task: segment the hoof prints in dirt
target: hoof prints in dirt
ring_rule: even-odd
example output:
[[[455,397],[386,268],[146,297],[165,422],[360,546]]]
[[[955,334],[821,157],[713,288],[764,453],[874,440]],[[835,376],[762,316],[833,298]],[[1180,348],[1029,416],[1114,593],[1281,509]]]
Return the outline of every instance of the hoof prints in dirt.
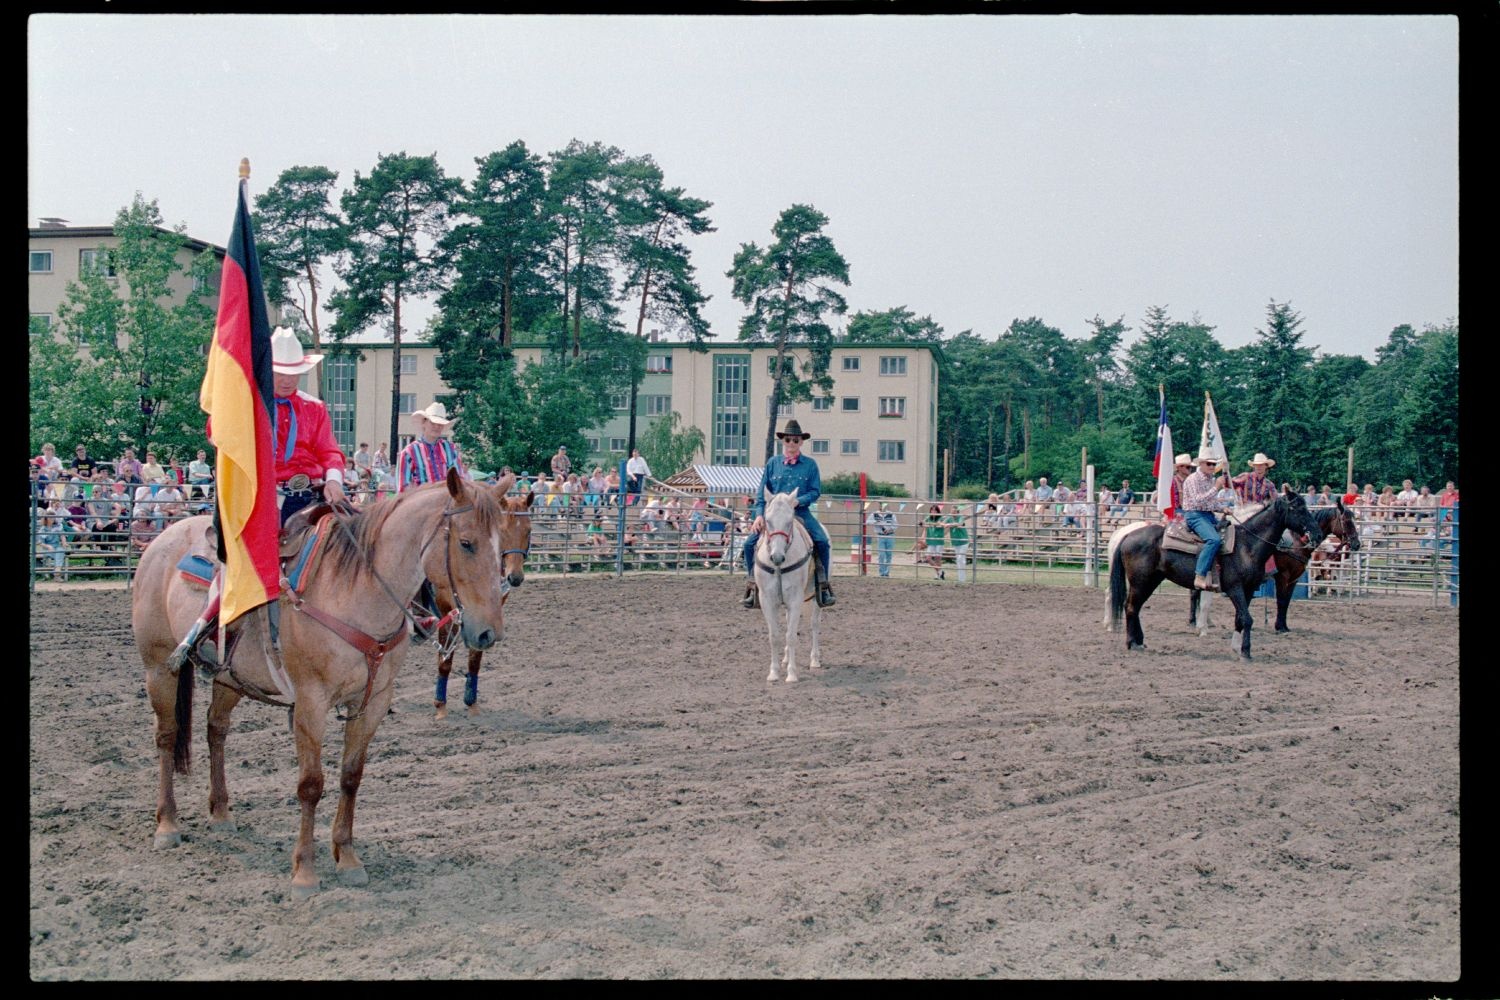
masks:
[[[183,840],[173,851],[151,852],[156,762],[125,592],[38,593],[32,620],[30,972],[34,979],[652,977],[961,977],[1449,980],[1459,973],[1457,613],[1396,605],[1305,603],[1296,633],[1260,644],[1251,669],[1184,626],[1186,594],[1160,591],[1146,611],[1152,651],[1126,658],[1117,635],[1075,627],[1097,617],[1097,592],[1033,587],[936,588],[846,579],[822,635],[824,665],[793,686],[764,684],[764,635],[734,613],[734,583],[705,577],[532,581],[507,607],[507,637],[483,671],[478,713],[431,719],[433,651],[414,650],[397,682],[397,708],[372,743],[354,831],[368,886],[340,885],[329,849],[342,727],[330,724],[317,833],[318,895],[292,900],[289,851],[296,835],[295,758],[282,710],[247,704],[237,710],[226,753],[234,832],[207,829],[204,692],[195,705],[195,773],[177,784]],[[561,605],[579,625],[560,629],[550,609]]]

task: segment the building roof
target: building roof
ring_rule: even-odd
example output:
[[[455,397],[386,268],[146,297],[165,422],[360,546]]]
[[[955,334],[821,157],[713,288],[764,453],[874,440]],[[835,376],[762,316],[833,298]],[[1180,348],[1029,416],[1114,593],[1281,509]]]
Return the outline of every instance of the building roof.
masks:
[[[765,467],[702,464],[693,466],[666,479],[666,484],[688,492],[703,492],[712,494],[733,493],[753,494],[759,489]]]
[[[91,226],[85,227],[45,225],[28,229],[29,239],[98,239],[116,236],[113,226]],[[152,227],[159,233],[165,236],[180,237],[188,248],[200,252],[210,249],[221,258],[228,252],[223,247],[160,227]]]

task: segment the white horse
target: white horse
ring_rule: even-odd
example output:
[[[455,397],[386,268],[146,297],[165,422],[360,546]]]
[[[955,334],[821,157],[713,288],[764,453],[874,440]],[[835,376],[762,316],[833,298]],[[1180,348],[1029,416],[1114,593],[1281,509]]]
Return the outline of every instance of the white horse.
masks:
[[[1119,546],[1127,535],[1153,522],[1145,521],[1137,521],[1122,525],[1113,532],[1108,542],[1106,568],[1112,563]],[[1202,596],[1195,622],[1191,605],[1189,625],[1197,628],[1200,637],[1206,636],[1210,630],[1209,610],[1211,602],[1211,592],[1200,592]],[[1105,594],[1106,606],[1103,624],[1110,633],[1119,629],[1119,617],[1113,614],[1110,589],[1106,588]]]
[[[759,600],[768,626],[771,660],[767,681],[778,680],[779,611],[784,608],[786,616],[786,637],[780,660],[788,683],[798,681],[796,665],[796,639],[803,604],[811,598],[814,578],[813,561],[816,557],[810,537],[795,515],[796,489],[788,494],[772,494],[767,488],[764,518],[767,528],[758,541],[754,554],[754,574],[759,592]],[[820,668],[819,639],[821,608],[812,601],[810,666],[814,671]]]

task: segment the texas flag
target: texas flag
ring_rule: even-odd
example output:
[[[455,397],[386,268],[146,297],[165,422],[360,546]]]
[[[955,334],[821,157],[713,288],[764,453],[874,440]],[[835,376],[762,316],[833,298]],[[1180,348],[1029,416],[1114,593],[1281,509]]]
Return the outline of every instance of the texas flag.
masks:
[[[1157,434],[1153,471],[1156,482],[1157,504],[1164,517],[1171,518],[1175,510],[1172,504],[1172,488],[1174,468],[1173,461],[1173,447],[1170,429],[1168,425],[1167,412],[1163,390],[1159,386],[1160,400],[1159,423]]]
[[[276,504],[272,436],[274,397],[270,330],[246,194],[248,163],[242,163],[237,213],[223,265],[217,321],[200,395],[200,407],[209,414],[210,435],[217,451],[215,522],[219,538],[219,556],[224,565],[221,596],[220,627],[276,597],[279,591],[277,539],[280,521]]]

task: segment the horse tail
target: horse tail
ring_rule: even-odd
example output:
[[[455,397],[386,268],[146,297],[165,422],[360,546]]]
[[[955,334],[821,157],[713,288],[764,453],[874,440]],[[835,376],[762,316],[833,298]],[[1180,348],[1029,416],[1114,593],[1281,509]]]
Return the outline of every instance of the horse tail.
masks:
[[[1111,561],[1108,597],[1109,629],[1112,633],[1118,629],[1126,598],[1125,560],[1122,551],[1116,550]]]
[[[173,765],[176,772],[185,775],[190,774],[191,750],[191,724],[194,688],[194,668],[191,662],[185,662],[179,668],[174,712],[176,731],[173,753]]]

